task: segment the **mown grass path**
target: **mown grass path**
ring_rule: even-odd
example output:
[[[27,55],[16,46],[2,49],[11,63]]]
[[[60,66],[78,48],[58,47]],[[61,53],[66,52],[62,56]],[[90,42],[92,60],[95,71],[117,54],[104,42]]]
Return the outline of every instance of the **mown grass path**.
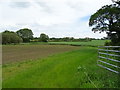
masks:
[[[114,74],[106,71],[107,70],[102,69],[96,65],[97,55],[97,49],[92,47],[79,47],[81,48],[77,50],[64,53],[50,56],[41,60],[29,61],[13,64],[3,66],[3,88],[89,88],[112,87],[116,87],[116,82],[115,82],[117,77],[114,77]],[[84,72],[88,73],[87,74],[86,76]],[[92,80],[90,82],[89,78],[90,79]],[[95,86],[93,84],[94,82]]]

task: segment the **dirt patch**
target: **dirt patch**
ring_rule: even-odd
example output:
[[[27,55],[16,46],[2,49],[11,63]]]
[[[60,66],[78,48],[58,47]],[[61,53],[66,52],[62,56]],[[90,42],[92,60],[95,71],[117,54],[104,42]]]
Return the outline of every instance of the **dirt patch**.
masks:
[[[58,53],[69,51],[75,50],[79,48],[80,47],[65,45],[5,45],[1,48],[3,49],[2,52],[2,63],[4,64],[13,62],[27,60],[34,59],[34,60],[38,58],[42,58]]]

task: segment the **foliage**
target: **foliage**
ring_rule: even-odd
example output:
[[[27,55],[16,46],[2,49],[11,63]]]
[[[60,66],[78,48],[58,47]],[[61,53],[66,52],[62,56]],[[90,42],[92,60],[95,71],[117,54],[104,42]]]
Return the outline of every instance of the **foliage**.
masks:
[[[85,42],[93,40],[93,38],[86,38],[88,37],[84,38],[77,38],[79,39],[72,37],[65,37],[61,38],[50,38],[50,40],[48,41],[53,42],[72,42],[85,41]]]
[[[112,2],[113,2],[120,5],[120,0],[112,0]]]
[[[23,40],[23,42],[30,42],[31,39],[33,39],[33,33],[31,29],[25,28],[23,29],[21,29],[16,32]]]
[[[104,6],[91,16],[89,22],[89,26],[93,26],[92,32],[93,30],[94,32],[99,31],[100,33],[105,31],[107,33],[111,40],[113,45],[116,45],[116,43],[120,42],[120,5],[114,4],[110,4],[112,5],[108,5]]]
[[[48,35],[47,35],[43,33],[41,34],[40,35],[39,41],[44,42],[48,42],[49,38]]]
[[[22,38],[18,36],[15,32],[8,31],[4,31],[3,33],[2,31],[2,44],[8,44],[15,43],[13,44],[17,43],[21,43],[22,42]]]
[[[104,45],[107,46],[111,46],[111,42],[106,41]]]

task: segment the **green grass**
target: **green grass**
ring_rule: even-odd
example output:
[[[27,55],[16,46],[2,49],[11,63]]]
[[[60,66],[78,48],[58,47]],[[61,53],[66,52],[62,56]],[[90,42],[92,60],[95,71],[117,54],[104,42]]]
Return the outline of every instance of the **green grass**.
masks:
[[[91,40],[93,41],[83,42],[49,42],[49,44],[61,44],[74,45],[79,45],[92,46],[103,46],[104,45],[106,41],[111,41],[109,40]]]
[[[92,47],[80,47],[80,49],[59,54],[50,56],[46,58],[40,59],[42,60],[29,61],[13,64],[4,65],[3,68],[3,88],[97,88],[104,88],[104,87],[108,88],[112,88],[117,87],[117,75],[101,68],[96,65],[97,57],[97,49]]]
[[[46,45],[47,43],[47,45],[51,44],[56,45],[74,45],[87,46],[103,46],[104,45],[106,41],[109,42],[111,41],[109,40],[93,40],[91,41],[85,41],[87,42],[83,41],[81,41],[77,42],[79,41],[75,42],[36,42],[24,43],[20,43],[24,45],[33,44],[31,45],[35,44],[36,45],[37,44],[42,45]]]

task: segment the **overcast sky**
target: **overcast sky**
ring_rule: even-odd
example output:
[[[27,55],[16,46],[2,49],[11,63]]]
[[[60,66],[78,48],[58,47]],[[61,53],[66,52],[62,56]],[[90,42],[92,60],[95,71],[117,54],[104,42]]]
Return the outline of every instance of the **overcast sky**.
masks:
[[[35,37],[39,37],[40,35],[40,33],[44,33],[48,35],[50,37],[69,37],[82,38],[86,37],[97,38],[101,38],[107,35],[104,33],[95,33],[91,31],[91,28],[88,24],[90,16],[103,6],[109,4],[107,5],[112,4],[112,1],[110,0],[0,0],[0,32],[1,32],[5,30],[16,31],[23,28],[28,28],[32,30],[34,34]]]

